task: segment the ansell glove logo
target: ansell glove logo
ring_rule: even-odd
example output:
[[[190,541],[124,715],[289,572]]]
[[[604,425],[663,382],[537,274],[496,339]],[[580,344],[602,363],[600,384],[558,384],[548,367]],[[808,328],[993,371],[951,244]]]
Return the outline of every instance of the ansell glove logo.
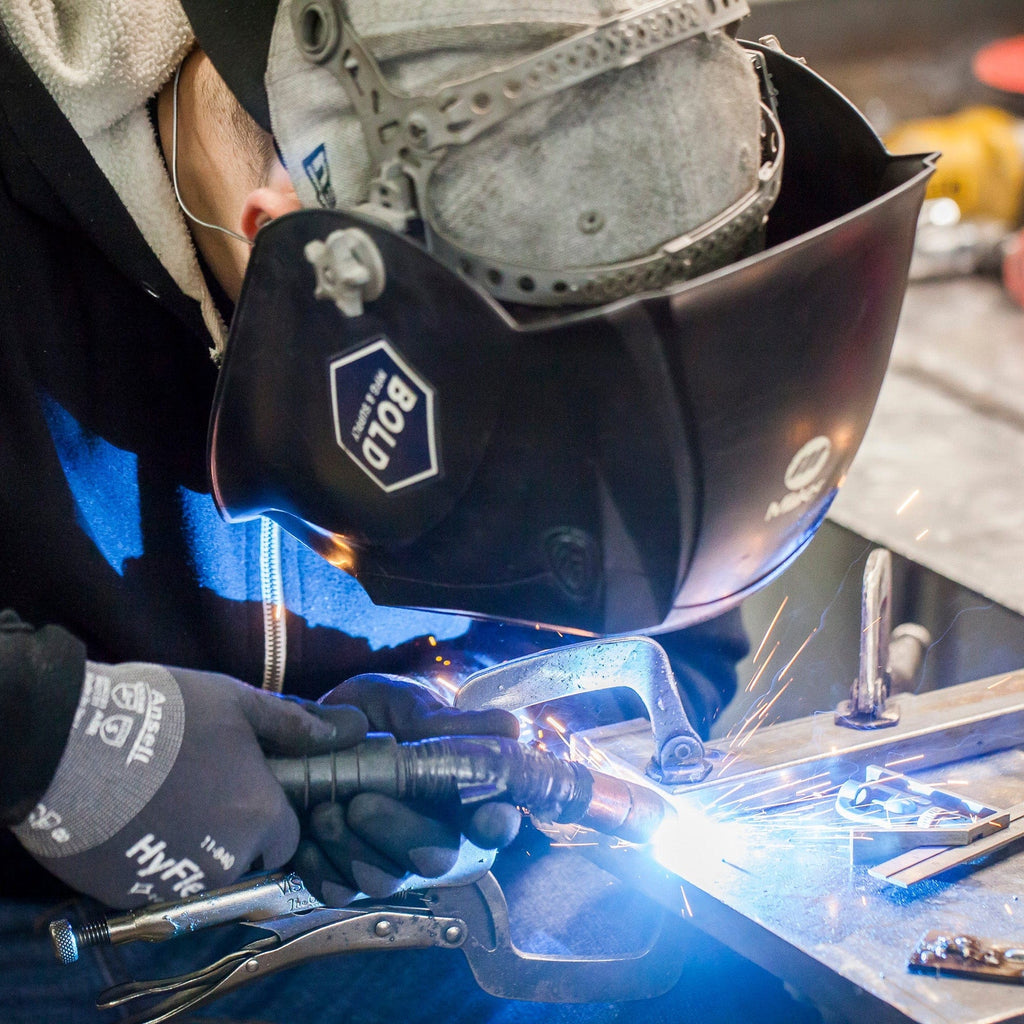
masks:
[[[93,849],[110,839],[141,812],[166,779],[177,758],[184,732],[185,710],[180,688],[172,674],[162,666],[140,663],[101,665],[88,661],[79,700],[65,750],[52,780],[29,819],[13,829],[22,843],[32,853],[43,858],[64,858]]]
[[[385,492],[392,492],[438,475],[439,467],[435,422],[435,390],[395,350],[387,338],[382,336],[355,351],[333,361],[329,366],[335,435],[338,445]]]
[[[144,681],[120,682],[111,687],[109,678],[89,672],[85,685],[85,696],[92,709],[90,718],[85,727],[85,735],[97,736],[107,745],[114,748],[124,747],[137,721],[141,719],[140,728],[125,760],[126,765],[135,762],[148,764],[152,758],[162,719],[162,709],[166,699],[162,693]],[[80,708],[74,726],[78,727],[84,709]],[[109,704],[121,711],[112,713],[107,710]]]

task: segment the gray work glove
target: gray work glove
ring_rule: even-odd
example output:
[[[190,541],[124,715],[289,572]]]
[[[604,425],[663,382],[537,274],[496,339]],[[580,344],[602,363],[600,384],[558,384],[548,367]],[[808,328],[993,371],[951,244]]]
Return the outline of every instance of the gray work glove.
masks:
[[[504,803],[487,803],[466,814],[460,807],[414,807],[380,794],[360,793],[345,804],[325,803],[313,807],[304,823],[303,834],[293,865],[310,890],[331,906],[344,906],[361,892],[379,899],[400,890],[411,874],[432,880],[448,873],[459,859],[463,835],[483,850],[501,849],[515,838],[522,817],[516,808]],[[517,738],[518,720],[504,710],[462,712],[442,704],[425,687],[403,677],[369,674],[352,678],[320,698],[322,706],[347,705],[358,707],[366,714],[371,731],[389,732],[402,742],[449,735],[492,735]]]
[[[179,900],[204,890],[229,885],[253,866],[274,869],[291,859],[299,839],[299,821],[267,765],[265,754],[296,756],[346,748],[363,740],[368,726],[363,712],[349,706],[327,708],[262,691],[224,675],[140,663],[105,665],[90,662],[68,742],[51,783],[32,814],[12,831],[42,865],[73,888],[120,909],[160,900]]]

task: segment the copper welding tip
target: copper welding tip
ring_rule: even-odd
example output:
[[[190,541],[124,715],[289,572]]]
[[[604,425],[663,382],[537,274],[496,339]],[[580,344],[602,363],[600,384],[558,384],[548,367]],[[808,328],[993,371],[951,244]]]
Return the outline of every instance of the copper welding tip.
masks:
[[[652,789],[602,773],[592,771],[593,786],[591,799],[585,815],[578,823],[606,834],[614,835],[628,841],[643,844],[651,839],[664,817],[666,809],[666,802]]]

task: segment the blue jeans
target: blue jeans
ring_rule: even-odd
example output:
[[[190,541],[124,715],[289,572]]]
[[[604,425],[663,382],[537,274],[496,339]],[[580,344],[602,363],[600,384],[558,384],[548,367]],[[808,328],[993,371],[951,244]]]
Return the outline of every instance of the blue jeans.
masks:
[[[475,1024],[606,1024],[617,1021],[648,1024],[820,1024],[818,1013],[788,996],[780,982],[692,927],[680,930],[678,955],[685,964],[681,979],[668,993],[654,998],[618,1003],[550,1004],[504,999],[488,995],[478,986],[461,952],[441,949],[350,954],[307,963],[242,987],[217,1001],[176,1019],[183,1024],[218,1021],[239,1024],[434,1024],[439,1021]],[[62,905],[0,900],[0,1024],[113,1024],[131,1017],[130,1011],[98,1011],[94,1005],[100,991],[129,979],[163,978],[190,971],[266,934],[241,926],[221,927],[164,942],[86,948],[75,965],[59,965],[51,950],[47,924],[56,917],[67,917],[77,924],[97,917],[96,908],[83,901]],[[539,953],[573,953],[581,955],[640,948],[630,943],[629,929],[662,910],[607,875],[582,878],[597,869],[586,863],[546,861],[542,871],[502,878],[512,917],[513,938],[520,947]]]

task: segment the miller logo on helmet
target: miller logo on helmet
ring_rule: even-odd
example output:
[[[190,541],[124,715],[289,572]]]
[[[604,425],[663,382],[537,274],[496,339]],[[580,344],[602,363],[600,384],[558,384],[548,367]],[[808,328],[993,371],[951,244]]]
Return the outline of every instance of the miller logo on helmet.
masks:
[[[802,507],[815,499],[825,486],[826,470],[834,447],[828,437],[819,435],[803,445],[792,458],[785,472],[784,481],[789,492],[781,499],[770,503],[765,515],[766,522]]]

